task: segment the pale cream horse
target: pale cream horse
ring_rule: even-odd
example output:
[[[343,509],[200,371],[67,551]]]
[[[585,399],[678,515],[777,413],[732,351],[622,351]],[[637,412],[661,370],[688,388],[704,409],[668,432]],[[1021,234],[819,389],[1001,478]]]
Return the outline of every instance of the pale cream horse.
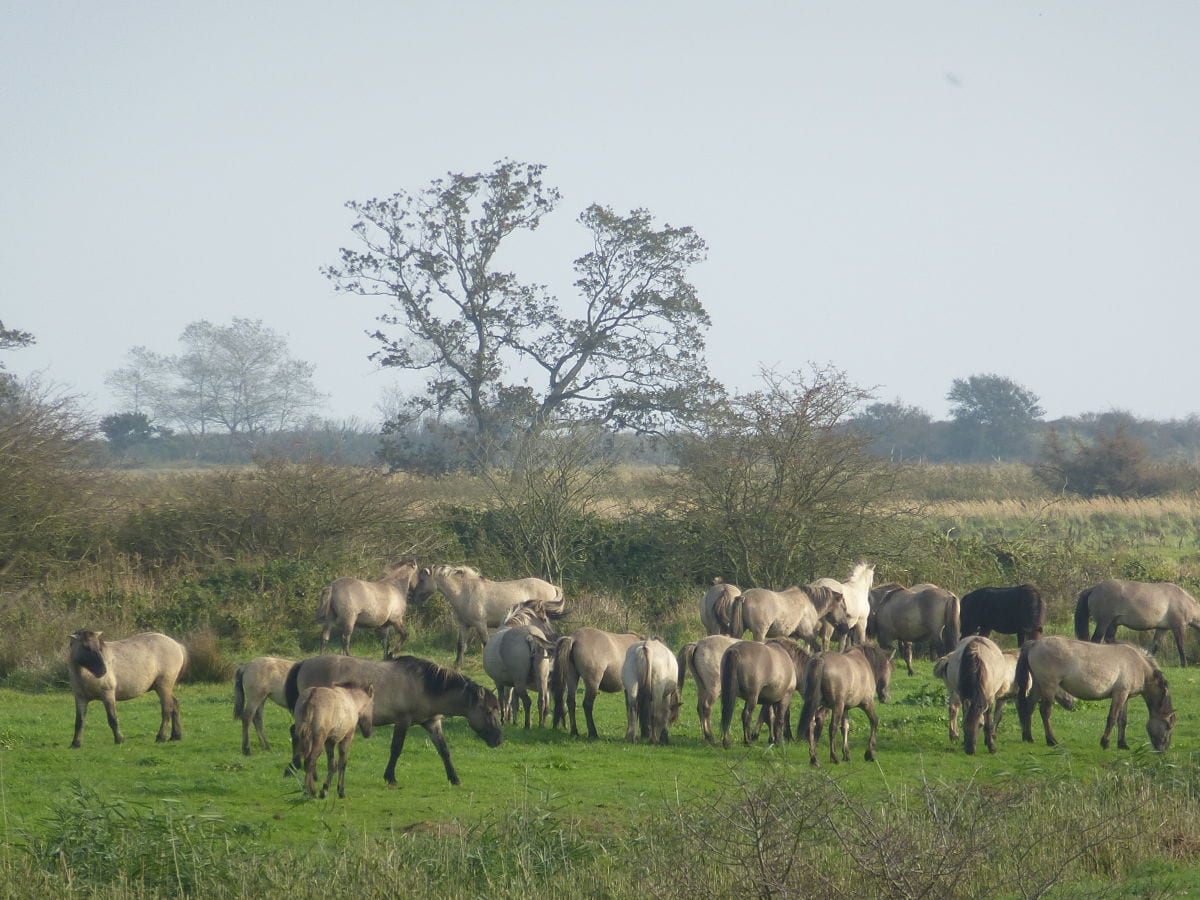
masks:
[[[861,644],[866,640],[866,624],[871,611],[870,594],[874,576],[875,565],[861,561],[856,563],[847,579],[843,582],[827,577],[817,579],[814,584],[820,586],[827,587],[842,594],[846,610],[848,630],[842,639],[842,650],[846,649],[848,643]],[[834,635],[834,627],[827,621],[823,627],[823,642],[827,647],[829,639]]]

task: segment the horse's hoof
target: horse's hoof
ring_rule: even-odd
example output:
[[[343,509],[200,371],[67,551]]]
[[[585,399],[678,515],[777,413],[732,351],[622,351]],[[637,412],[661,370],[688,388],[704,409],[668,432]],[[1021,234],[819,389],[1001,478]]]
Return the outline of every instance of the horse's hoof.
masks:
[[[243,748],[242,753],[246,756],[250,756],[252,751],[248,748]]]
[[[1109,749],[1110,743],[1109,739],[1105,738],[1101,738],[1100,743],[1101,748],[1105,750]]]
[[[819,767],[819,760],[815,757],[810,757],[810,765],[813,767]]]
[[[124,741],[124,737],[122,736],[118,736],[114,738],[114,743],[119,745],[123,743]]]
[[[81,747],[81,743],[78,741],[74,741],[69,745],[70,749],[78,749]]]
[[[873,751],[868,750],[865,754],[865,761],[870,762],[874,762],[875,758]]]
[[[1130,750],[1129,745],[1123,741],[1119,741],[1118,744],[1118,749],[1123,750]]]
[[[160,743],[166,742],[167,738],[163,735],[156,735],[155,742]]]

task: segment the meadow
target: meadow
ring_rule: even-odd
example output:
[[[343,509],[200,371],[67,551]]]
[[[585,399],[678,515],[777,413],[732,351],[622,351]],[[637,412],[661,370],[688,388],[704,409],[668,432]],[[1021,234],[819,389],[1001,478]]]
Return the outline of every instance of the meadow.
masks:
[[[397,505],[365,530],[352,531],[331,500],[328,530],[288,525],[292,509],[308,509],[313,485],[367,493],[351,476],[296,469],[254,475],[139,477],[112,493],[133,512],[103,533],[110,549],[0,584],[0,880],[4,895],[107,897],[293,895],[527,896],[532,891],[619,897],[637,895],[893,897],[1184,896],[1200,879],[1200,669],[1179,669],[1172,652],[1160,655],[1180,717],[1170,750],[1158,755],[1147,746],[1144,703],[1129,705],[1130,751],[1100,750],[1107,701],[1053,712],[1060,747],[1021,743],[1015,709],[1006,710],[997,753],[968,757],[948,740],[944,690],[927,659],[893,677],[892,702],[882,708],[877,762],[864,762],[867,720],[854,712],[849,763],[810,768],[806,745],[711,747],[701,741],[691,679],[685,686],[681,718],[667,747],[626,744],[623,698],[604,694],[596,706],[601,739],[590,743],[557,731],[506,727],[504,744],[489,750],[461,720],[447,720],[447,739],[463,785],[450,786],[433,746],[419,728],[410,732],[392,789],[382,779],[391,729],[353,741],[345,800],[305,798],[298,776],[286,776],[288,714],[269,703],[264,714],[273,749],[242,756],[230,682],[234,663],[265,653],[300,657],[316,652],[315,598],[332,577],[350,572],[370,577],[397,548],[419,548],[427,558],[478,560],[489,546],[484,520],[466,517],[455,531],[440,524],[448,503],[481,503],[487,487],[468,479],[392,480]],[[1197,591],[1200,503],[1193,495],[1138,501],[1079,501],[1045,496],[1017,469],[910,473],[909,499],[921,507],[922,530],[880,560],[877,580],[934,580],[960,592],[987,583],[1037,582],[1050,601],[1051,632],[1066,633],[1075,592],[1105,577],[1175,580]],[[184,637],[195,650],[193,679],[179,688],[185,739],[155,745],[159,709],[153,695],[119,705],[125,744],[115,746],[100,707],[93,703],[80,750],[69,750],[74,706],[64,678],[66,633],[78,626],[104,628],[111,637],[151,628]],[[675,649],[700,635],[697,607],[709,571],[684,580],[623,593],[596,583],[568,592],[569,629],[583,625],[658,633]],[[409,651],[449,665],[454,643],[446,607],[437,601],[413,614]],[[655,503],[654,477],[624,471],[611,484],[601,512],[615,529]],[[356,654],[376,657],[379,639],[367,631],[356,636]],[[486,684],[477,648],[463,671]]]

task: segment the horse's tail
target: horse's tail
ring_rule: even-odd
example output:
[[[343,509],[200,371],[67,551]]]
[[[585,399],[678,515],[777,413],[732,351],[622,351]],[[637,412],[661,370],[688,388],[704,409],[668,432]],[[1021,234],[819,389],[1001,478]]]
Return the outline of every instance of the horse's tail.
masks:
[[[679,673],[678,674],[678,689],[682,692],[686,678],[686,674],[692,663],[696,647],[696,642],[692,642],[685,645],[679,652],[677,657]]]
[[[652,708],[654,700],[651,662],[648,641],[641,646],[642,664],[638,673],[638,687],[637,710],[641,735],[652,738]]]
[[[731,590],[724,589],[712,606],[712,614],[718,624],[721,633],[728,634],[732,631],[731,609],[733,604],[734,598],[730,596]]]
[[[571,657],[575,640],[573,636],[568,635],[559,639],[556,645],[550,679],[550,685],[553,696],[552,728],[557,728],[559,724],[566,724],[566,714],[564,704],[565,688],[570,676],[573,665]]]
[[[729,613],[729,632],[730,636],[740,639],[744,634],[746,629],[744,623],[744,604],[745,602],[744,595],[739,595],[730,602]]]
[[[811,723],[816,717],[821,707],[822,695],[821,686],[825,661],[822,654],[814,654],[809,660],[806,666],[805,675],[804,701],[800,718],[800,733],[807,735]]]
[[[944,640],[943,653],[950,653],[956,648],[961,635],[960,608],[960,600],[957,595],[951,594],[946,603],[946,612],[943,633]]]
[[[296,748],[302,760],[307,760],[311,752],[314,738],[312,726],[306,717],[305,721],[297,722],[295,726],[295,736]]]
[[[982,682],[983,678],[982,664],[979,655],[979,641],[971,641],[964,649],[959,668],[957,690],[966,709],[964,728],[964,749],[967,754],[974,754],[976,750],[978,725],[986,710],[988,700],[984,695]]]
[[[1017,700],[1017,707],[1022,729],[1022,739],[1027,742],[1033,742],[1031,727],[1034,700],[1031,695],[1032,681],[1032,675],[1028,657],[1030,650],[1035,644],[1031,642],[1023,646],[1019,654],[1015,677],[1018,689]]]
[[[245,664],[237,666],[235,677],[234,688],[234,700],[233,719],[240,720],[244,714],[245,710],[245,697],[243,681]]]
[[[291,666],[286,676],[284,688],[286,706],[294,715],[299,696],[298,680],[300,667],[303,663],[299,662]]]
[[[1090,610],[1089,609],[1089,600],[1090,594],[1094,588],[1088,588],[1078,595],[1074,616],[1075,637],[1082,640],[1088,640]]]
[[[726,742],[737,699],[736,684],[736,667],[733,662],[734,654],[730,652],[735,648],[731,647],[722,655],[720,670],[721,692],[721,730]],[[739,602],[741,597],[734,601]]]
[[[324,623],[330,620],[331,614],[332,599],[333,589],[331,584],[324,589],[315,617],[316,623]]]

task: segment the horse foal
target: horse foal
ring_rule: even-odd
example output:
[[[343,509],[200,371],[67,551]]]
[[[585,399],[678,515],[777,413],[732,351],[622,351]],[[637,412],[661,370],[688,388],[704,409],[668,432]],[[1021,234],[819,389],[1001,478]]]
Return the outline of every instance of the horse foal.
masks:
[[[372,734],[374,688],[369,684],[365,687],[356,682],[344,682],[331,687],[311,687],[301,695],[296,707],[296,743],[305,766],[305,792],[314,796],[317,765],[323,747],[327,757],[327,776],[320,793],[321,798],[325,797],[332,780],[334,768],[333,754],[335,744],[338,750],[338,797],[345,798],[345,771],[349,749],[356,726],[366,738]]]

